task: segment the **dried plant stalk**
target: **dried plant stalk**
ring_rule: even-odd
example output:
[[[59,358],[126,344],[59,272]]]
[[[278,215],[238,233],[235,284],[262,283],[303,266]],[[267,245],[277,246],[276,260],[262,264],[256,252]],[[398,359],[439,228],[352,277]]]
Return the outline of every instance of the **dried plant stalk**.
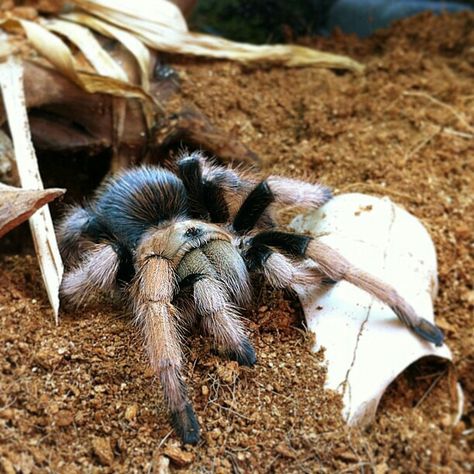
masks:
[[[0,85],[2,92],[4,105],[6,112],[11,133],[20,181],[23,188],[42,190],[43,186],[34,149],[32,144],[25,103],[23,83],[23,70],[21,64],[11,56],[8,61],[0,65]],[[44,206],[29,219],[35,248],[49,300],[53,310],[56,323],[58,322],[59,300],[59,288],[62,278],[63,268],[52,221],[48,206]]]

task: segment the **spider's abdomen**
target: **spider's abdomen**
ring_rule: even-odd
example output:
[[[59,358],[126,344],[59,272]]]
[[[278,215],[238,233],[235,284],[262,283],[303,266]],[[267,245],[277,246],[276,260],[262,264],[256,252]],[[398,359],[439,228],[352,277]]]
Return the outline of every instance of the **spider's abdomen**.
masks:
[[[164,169],[148,167],[142,167],[129,170],[108,182],[102,189],[93,207],[97,220],[107,229],[107,233],[129,247],[135,247],[141,237],[150,227],[167,220],[182,216],[186,216],[188,211],[187,194],[183,183],[176,175]]]

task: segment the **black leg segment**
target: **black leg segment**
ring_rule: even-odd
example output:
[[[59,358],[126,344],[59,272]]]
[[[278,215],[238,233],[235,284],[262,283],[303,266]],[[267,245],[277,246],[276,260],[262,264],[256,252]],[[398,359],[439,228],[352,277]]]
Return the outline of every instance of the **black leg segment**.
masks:
[[[201,165],[198,158],[192,156],[180,160],[178,163],[178,168],[180,177],[184,184],[188,195],[189,206],[191,215],[196,218],[206,219],[210,216],[206,208],[204,200],[204,194]]]
[[[187,403],[183,409],[171,411],[171,423],[175,431],[181,439],[184,444],[197,444],[200,439],[200,427],[191,404]]]
[[[260,270],[264,266],[266,262],[273,252],[271,248],[265,245],[261,244],[253,245],[243,254],[244,260],[249,271],[255,271]]]
[[[233,223],[233,227],[236,232],[240,234],[243,234],[253,229],[262,215],[270,204],[274,202],[275,198],[267,182],[263,181],[252,190],[243,203],[236,215]]]
[[[296,257],[304,257],[309,243],[312,239],[312,237],[284,232],[278,231],[267,231],[265,232],[261,232],[251,239],[251,246],[257,246],[264,245],[276,248],[286,253]]]
[[[210,216],[211,222],[222,223],[229,221],[229,212],[227,204],[224,197],[223,189],[216,184],[210,181],[204,180],[203,187],[203,195],[205,204]]]
[[[242,344],[242,346],[239,351],[227,351],[227,355],[230,360],[237,361],[239,365],[251,367],[255,365],[257,360],[254,348],[251,343],[247,338]]]

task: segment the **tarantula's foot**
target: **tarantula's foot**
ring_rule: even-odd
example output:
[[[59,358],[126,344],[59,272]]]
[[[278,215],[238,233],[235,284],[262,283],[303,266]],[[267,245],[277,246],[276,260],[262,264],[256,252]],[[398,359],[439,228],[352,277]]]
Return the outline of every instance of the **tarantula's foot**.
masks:
[[[321,280],[321,284],[327,286],[331,286],[336,284],[337,282],[337,280],[335,280],[329,277],[323,277]]]
[[[191,404],[187,403],[183,409],[174,411],[171,412],[171,423],[175,431],[184,444],[189,444],[196,445],[200,440],[200,427]]]
[[[226,354],[228,358],[232,360],[237,361],[239,365],[247,366],[250,367],[254,366],[257,360],[256,356],[255,351],[250,341],[248,340],[243,341],[238,350],[227,351]]]
[[[420,319],[417,325],[413,327],[414,332],[419,336],[424,339],[435,344],[437,347],[442,346],[444,339],[444,335],[440,328],[423,318]]]

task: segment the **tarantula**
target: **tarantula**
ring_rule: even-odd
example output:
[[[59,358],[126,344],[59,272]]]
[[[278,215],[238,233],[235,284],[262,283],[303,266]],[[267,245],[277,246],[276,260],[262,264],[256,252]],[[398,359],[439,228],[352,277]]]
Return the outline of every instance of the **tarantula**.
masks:
[[[337,252],[315,238],[275,229],[274,213],[282,205],[297,205],[317,208],[332,198],[331,191],[324,186],[276,176],[260,181],[235,170],[210,164],[197,152],[180,157],[175,173],[160,167],[147,166],[130,169],[108,180],[88,205],[71,208],[59,228],[60,245],[66,268],[61,290],[62,302],[77,307],[101,292],[123,295],[130,303],[136,324],[141,328],[151,365],[159,378],[170,413],[172,425],[184,443],[198,443],[200,429],[182,377],[183,355],[182,348],[182,328],[195,324],[212,337],[219,352],[243,365],[252,366],[256,363],[256,355],[238,311],[251,300],[250,273],[259,271],[275,288],[291,287],[296,284],[334,282],[343,279],[363,289],[391,307],[400,320],[421,337],[437,345],[443,343],[443,334],[438,328],[416,314],[413,309],[393,288],[355,267]]]

